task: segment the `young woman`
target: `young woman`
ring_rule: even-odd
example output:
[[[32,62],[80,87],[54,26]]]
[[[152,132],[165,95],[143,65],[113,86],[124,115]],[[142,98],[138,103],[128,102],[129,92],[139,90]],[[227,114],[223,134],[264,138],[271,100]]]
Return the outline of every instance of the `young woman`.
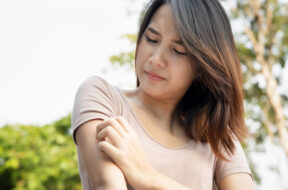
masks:
[[[152,0],[146,8],[141,18],[140,26],[137,43],[135,64],[137,79],[137,89],[130,91],[125,91],[111,85],[99,77],[90,77],[79,87],[75,100],[72,116],[72,122],[73,136],[77,147],[80,175],[83,189],[111,189],[119,190],[123,189],[152,190],[212,190],[214,184],[222,190],[250,190],[255,189],[251,173],[239,141],[243,140],[247,132],[244,122],[241,83],[241,73],[239,61],[234,42],[229,21],[218,0]]]

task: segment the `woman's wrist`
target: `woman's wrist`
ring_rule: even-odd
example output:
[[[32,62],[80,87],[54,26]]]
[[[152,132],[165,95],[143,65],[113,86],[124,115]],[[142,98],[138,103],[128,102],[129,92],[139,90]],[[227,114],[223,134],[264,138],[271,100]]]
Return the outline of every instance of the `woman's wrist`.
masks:
[[[145,190],[161,190],[163,185],[162,186],[162,182],[164,178],[164,176],[162,174],[155,170],[154,170],[150,173],[151,174],[147,176],[147,181],[146,186],[142,189]]]

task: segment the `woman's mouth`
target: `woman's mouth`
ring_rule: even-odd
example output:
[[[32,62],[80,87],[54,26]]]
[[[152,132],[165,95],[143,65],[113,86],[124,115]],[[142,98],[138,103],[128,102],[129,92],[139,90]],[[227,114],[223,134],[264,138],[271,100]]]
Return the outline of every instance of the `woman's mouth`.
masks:
[[[148,77],[149,79],[157,81],[165,80],[165,78],[161,76],[156,73],[144,71]]]

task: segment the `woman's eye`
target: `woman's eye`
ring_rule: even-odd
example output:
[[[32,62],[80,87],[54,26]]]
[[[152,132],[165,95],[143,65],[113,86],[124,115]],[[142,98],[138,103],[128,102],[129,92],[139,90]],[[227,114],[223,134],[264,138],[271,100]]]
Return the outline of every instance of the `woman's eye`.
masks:
[[[157,43],[157,41],[155,40],[150,39],[146,34],[145,36],[146,40],[151,43]]]
[[[151,37],[150,39],[146,33],[145,35],[146,41],[153,44],[158,43],[158,41],[156,40],[152,40]],[[173,49],[174,52],[179,55],[183,55],[183,56],[188,54],[186,52],[182,52],[175,49]]]
[[[174,48],[175,53],[181,55],[187,55],[187,53],[185,52],[181,52],[175,49]]]

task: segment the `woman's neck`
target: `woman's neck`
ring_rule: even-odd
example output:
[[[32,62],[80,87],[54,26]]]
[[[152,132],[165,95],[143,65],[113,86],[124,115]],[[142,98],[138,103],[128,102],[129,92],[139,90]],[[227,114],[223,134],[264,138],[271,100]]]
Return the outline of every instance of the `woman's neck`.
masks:
[[[137,105],[138,106],[146,111],[157,120],[167,121],[167,123],[171,123],[170,122],[171,115],[176,105],[179,100],[175,98],[176,99],[170,98],[157,98],[149,96],[144,90],[139,87],[135,90],[134,99],[134,101]]]
[[[125,91],[122,91],[126,97],[133,111],[139,114],[138,117],[141,116],[143,120],[143,118],[149,118],[150,121],[148,122],[153,123],[159,127],[164,129],[165,130],[169,130],[170,126],[171,115],[177,103],[177,101],[176,100],[172,101],[172,99],[159,99],[151,97],[140,88],[138,87],[137,89]],[[185,136],[185,134],[178,125],[174,123],[172,127],[173,131],[172,132],[174,135],[174,132],[183,136]],[[145,115],[145,117],[142,116]]]

